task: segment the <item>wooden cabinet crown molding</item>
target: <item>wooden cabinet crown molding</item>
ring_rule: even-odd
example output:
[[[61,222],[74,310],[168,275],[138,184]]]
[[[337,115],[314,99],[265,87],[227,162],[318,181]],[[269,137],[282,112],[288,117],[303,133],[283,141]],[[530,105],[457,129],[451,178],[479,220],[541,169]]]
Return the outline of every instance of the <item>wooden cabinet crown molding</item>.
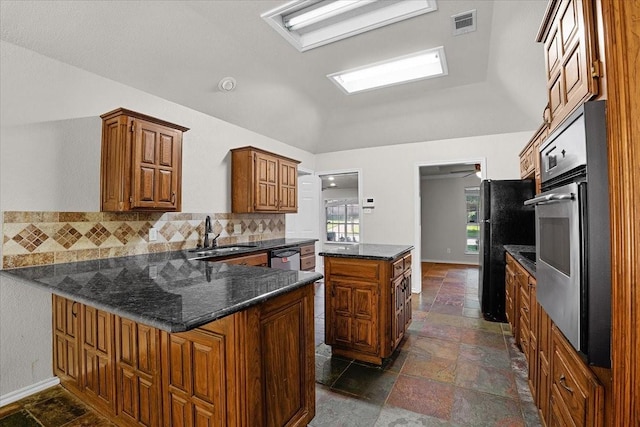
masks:
[[[126,116],[133,117],[163,126],[171,128],[185,132],[189,130],[189,128],[154,117],[124,108],[118,108],[103,114],[100,116],[103,120],[112,118],[123,115]]]

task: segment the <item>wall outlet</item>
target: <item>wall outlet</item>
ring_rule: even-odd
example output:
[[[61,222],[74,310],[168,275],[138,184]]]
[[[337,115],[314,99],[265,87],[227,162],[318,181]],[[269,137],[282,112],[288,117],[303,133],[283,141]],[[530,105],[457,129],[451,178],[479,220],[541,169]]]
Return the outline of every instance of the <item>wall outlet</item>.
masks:
[[[450,254],[451,252],[451,248],[447,248],[447,253]]]
[[[158,237],[158,231],[157,229],[152,227],[152,228],[149,229],[149,241],[157,241]]]
[[[157,277],[157,267],[156,265],[153,265],[149,266],[149,278],[152,279],[156,279]]]
[[[234,234],[241,234],[242,232],[242,225],[240,224],[234,224]]]
[[[262,233],[264,230],[264,226],[261,222],[258,226],[258,232]]]

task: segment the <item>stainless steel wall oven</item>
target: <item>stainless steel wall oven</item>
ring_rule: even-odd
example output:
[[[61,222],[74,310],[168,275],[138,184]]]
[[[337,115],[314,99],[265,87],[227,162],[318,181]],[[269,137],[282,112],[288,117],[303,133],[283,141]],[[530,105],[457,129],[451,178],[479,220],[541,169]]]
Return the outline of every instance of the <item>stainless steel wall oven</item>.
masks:
[[[611,280],[609,204],[605,106],[604,100],[584,103],[556,130],[552,133],[540,149],[542,193],[524,204],[536,206],[537,299],[556,325],[571,343],[585,358],[589,364],[610,368],[611,326]]]

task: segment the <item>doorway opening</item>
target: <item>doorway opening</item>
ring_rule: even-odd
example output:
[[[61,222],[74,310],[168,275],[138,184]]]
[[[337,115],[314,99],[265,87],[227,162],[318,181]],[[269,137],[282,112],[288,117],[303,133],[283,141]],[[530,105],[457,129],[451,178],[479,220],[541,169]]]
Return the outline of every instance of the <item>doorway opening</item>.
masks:
[[[486,176],[486,159],[479,158],[416,164],[415,173],[415,246],[416,257],[421,262],[429,262],[478,265],[477,242],[478,237],[477,210],[477,199],[476,194],[481,182]],[[421,292],[420,275],[416,275],[418,280],[414,279],[412,286],[412,292]]]

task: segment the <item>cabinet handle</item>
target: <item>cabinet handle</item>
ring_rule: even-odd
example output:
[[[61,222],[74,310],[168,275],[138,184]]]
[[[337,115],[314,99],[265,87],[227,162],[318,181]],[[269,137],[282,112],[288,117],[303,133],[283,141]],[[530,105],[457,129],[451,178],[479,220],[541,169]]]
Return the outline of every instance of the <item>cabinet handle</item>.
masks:
[[[561,375],[559,379],[559,382],[562,387],[570,393],[573,394],[574,392],[574,390],[566,385],[566,379],[564,375]]]
[[[71,312],[73,317],[76,317],[77,315],[77,310],[76,305],[77,307],[77,302],[74,301],[72,305],[72,307]]]
[[[172,192],[171,203],[175,203],[176,195],[176,193],[174,192]]]

